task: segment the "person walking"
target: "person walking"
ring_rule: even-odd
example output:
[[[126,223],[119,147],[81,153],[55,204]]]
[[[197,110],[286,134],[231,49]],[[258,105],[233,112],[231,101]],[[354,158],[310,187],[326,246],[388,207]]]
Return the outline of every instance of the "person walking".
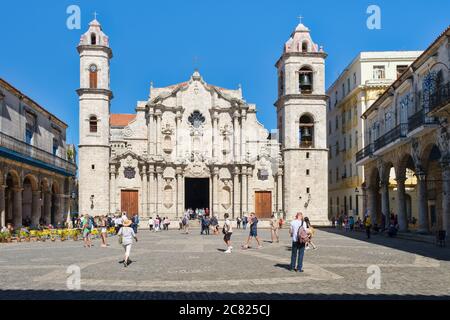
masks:
[[[104,247],[108,247],[107,240],[107,218],[104,216],[102,216],[100,221],[101,235],[102,244],[101,247],[106,248]]]
[[[371,233],[372,224],[370,215],[367,215],[365,219],[364,225],[366,230],[367,239],[370,239]]]
[[[90,248],[92,247],[91,236],[91,232],[93,227],[92,222],[92,221],[87,213],[86,213],[81,221],[81,226],[83,235],[84,245],[85,248]]]
[[[130,258],[129,259],[130,256],[133,239],[134,238],[136,242],[138,241],[137,237],[133,229],[132,227],[131,229],[132,222],[131,220],[127,220],[123,222],[123,226],[122,227],[119,231],[118,236],[120,237],[119,240],[124,248],[125,252],[124,260],[123,261],[124,267],[128,267],[132,262]]]
[[[139,215],[137,214],[132,217],[132,227],[136,235],[138,233],[138,229],[140,221],[139,219]]]
[[[231,254],[233,249],[233,248],[231,245],[231,237],[233,232],[231,220],[230,222],[229,218],[229,214],[227,213],[226,212],[224,216],[225,220],[224,227],[223,226],[224,241],[227,247],[227,250],[224,252],[227,254]]]
[[[248,222],[248,218],[245,214],[242,221],[243,225],[243,229],[246,230]]]
[[[154,221],[154,232],[159,232],[160,230],[160,220],[158,215]]]
[[[249,244],[252,238],[255,238],[258,244],[258,248],[262,248],[257,232],[257,225],[259,221],[258,220],[254,213],[252,213],[251,212],[249,221],[250,227],[250,231],[249,236],[246,242],[242,247],[243,249],[247,249],[249,248]]]
[[[241,225],[242,219],[239,217],[236,218],[237,225],[237,229],[240,229],[241,227]]]
[[[153,231],[154,225],[154,221],[152,217],[151,216],[148,222],[149,231]]]
[[[308,217],[306,217],[305,216],[304,221],[306,224],[307,229],[308,241],[306,244],[306,250],[310,249],[311,246],[315,251],[317,248],[317,246],[312,242],[312,238],[313,238],[315,233],[315,229],[312,226]]]
[[[303,272],[303,259],[305,250],[305,246],[308,238],[307,233],[307,227],[303,220],[303,213],[297,213],[294,220],[291,223],[289,231],[290,235],[292,239],[292,245],[291,258],[290,271]]]
[[[182,221],[183,225],[183,227],[185,234],[189,234],[189,212],[187,215],[186,213]]]
[[[271,230],[271,235],[272,243],[274,243],[276,238],[276,242],[279,243],[279,237],[278,233],[279,225],[278,221],[274,214],[272,214],[270,222]]]

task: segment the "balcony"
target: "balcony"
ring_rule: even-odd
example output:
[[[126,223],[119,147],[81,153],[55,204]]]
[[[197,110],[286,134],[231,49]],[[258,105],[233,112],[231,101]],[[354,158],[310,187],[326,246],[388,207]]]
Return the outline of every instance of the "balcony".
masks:
[[[0,132],[0,155],[16,161],[25,163],[58,173],[67,176],[75,176],[77,168],[75,164],[41,149],[37,148],[22,141]]]
[[[356,153],[356,162],[360,162],[359,161],[372,155],[374,151],[374,145],[371,143],[370,143],[361,150]]]
[[[401,138],[403,138],[407,136],[408,128],[408,124],[403,123],[397,126],[393,129],[389,131],[385,134],[376,140],[374,144],[374,152]]]
[[[444,111],[443,109],[450,109],[450,82],[445,83],[447,84],[443,84],[437,87],[436,91],[432,94],[429,95],[428,100],[429,113],[433,114],[437,112]]]
[[[428,117],[427,114],[428,113],[427,109],[421,109],[421,110],[417,112],[408,119],[408,132],[411,132],[416,129],[422,126],[427,125],[433,125],[438,124],[438,120],[436,118],[432,117]]]

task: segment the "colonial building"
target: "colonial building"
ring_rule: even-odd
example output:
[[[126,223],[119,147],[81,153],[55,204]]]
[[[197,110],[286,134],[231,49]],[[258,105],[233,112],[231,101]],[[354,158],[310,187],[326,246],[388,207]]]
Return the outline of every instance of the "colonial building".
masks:
[[[372,104],[408,67],[421,53],[420,51],[385,51],[383,52],[362,52],[357,55],[327,90],[327,94],[330,98],[328,102],[327,122],[329,157],[329,170],[328,174],[329,192],[329,217],[346,214],[355,216],[361,214],[366,206],[366,197],[363,193],[364,171],[362,167],[356,166],[356,153],[365,146],[364,133],[364,124],[361,116]]]
[[[56,225],[64,222],[71,210],[70,199],[72,185],[76,174],[75,156],[74,147],[66,144],[66,133],[67,125],[62,121],[46,110],[36,102],[4,80],[0,78],[0,225],[4,226],[8,223],[13,223],[16,228],[27,222],[32,226],[36,226],[40,223],[52,224]]]
[[[290,215],[300,210],[308,210],[320,222],[326,220],[327,207],[322,205],[326,197],[326,182],[318,173],[326,163],[325,110],[325,99],[323,86],[324,56],[313,42],[309,42],[308,53],[300,53],[293,47],[284,53],[277,66],[287,74],[285,85],[289,94],[280,96],[277,106],[283,132],[281,150],[277,133],[271,133],[258,122],[256,106],[245,101],[241,88],[227,89],[208,84],[196,70],[186,82],[164,87],[151,86],[148,100],[138,102],[134,114],[110,114],[111,99],[109,62],[112,57],[109,41],[97,20],[93,20],[78,47],[81,62],[80,113],[80,178],[79,185],[80,211],[96,215],[125,211],[130,215],[137,213],[144,217],[159,215],[173,218],[180,217],[187,208],[207,208],[221,219],[226,212],[235,217],[254,212],[261,218],[269,218],[272,213],[286,210]],[[314,91],[299,93],[298,72],[306,63],[315,76]],[[308,122],[303,124],[314,129],[314,138],[309,145],[303,147],[297,139],[301,119]],[[303,171],[308,167],[310,171],[309,176]]]
[[[418,232],[425,232],[443,230],[450,231],[450,131],[449,123],[450,92],[450,26],[421,54],[363,115],[365,122],[365,134],[366,146],[357,153],[357,164],[364,166],[369,211],[374,221],[381,225],[383,219],[387,224],[389,219],[381,217],[392,211],[390,199],[395,199],[395,208],[401,231],[408,230],[408,206],[417,206]],[[413,199],[407,197],[407,187],[418,194],[413,204]]]

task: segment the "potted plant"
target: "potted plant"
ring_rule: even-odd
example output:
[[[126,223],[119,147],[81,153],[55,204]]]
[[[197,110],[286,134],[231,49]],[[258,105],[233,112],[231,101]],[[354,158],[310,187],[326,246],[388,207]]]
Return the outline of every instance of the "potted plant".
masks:
[[[0,232],[0,243],[4,243],[6,240],[6,234],[5,236],[4,232]]]

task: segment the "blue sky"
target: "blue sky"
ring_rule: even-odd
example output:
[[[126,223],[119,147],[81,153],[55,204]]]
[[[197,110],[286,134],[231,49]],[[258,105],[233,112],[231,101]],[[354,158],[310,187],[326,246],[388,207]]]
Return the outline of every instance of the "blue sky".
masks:
[[[188,80],[194,69],[194,57],[198,56],[198,65],[203,78],[209,83],[228,88],[236,88],[242,83],[245,100],[257,104],[259,120],[270,129],[276,126],[274,103],[276,99],[277,85],[275,63],[282,51],[283,45],[298,23],[297,16],[302,15],[304,24],[311,28],[313,40],[324,48],[329,55],[327,62],[327,85],[331,84],[345,67],[360,51],[381,50],[424,50],[449,24],[450,0],[385,1],[375,0],[310,1],[214,0],[171,1],[61,0],[19,1],[2,1],[0,26],[3,31],[0,49],[0,76],[34,99],[51,112],[69,124],[68,142],[78,144],[78,98],[75,92],[79,84],[79,60],[76,48],[81,34],[85,32],[95,10],[114,51],[111,69],[112,90],[115,96],[111,109],[113,113],[133,113],[137,101],[147,99],[151,80],[157,86],[164,86]],[[69,30],[66,26],[68,5],[79,5],[82,13],[82,30]],[[381,30],[368,30],[366,8],[373,3],[381,8]]]

